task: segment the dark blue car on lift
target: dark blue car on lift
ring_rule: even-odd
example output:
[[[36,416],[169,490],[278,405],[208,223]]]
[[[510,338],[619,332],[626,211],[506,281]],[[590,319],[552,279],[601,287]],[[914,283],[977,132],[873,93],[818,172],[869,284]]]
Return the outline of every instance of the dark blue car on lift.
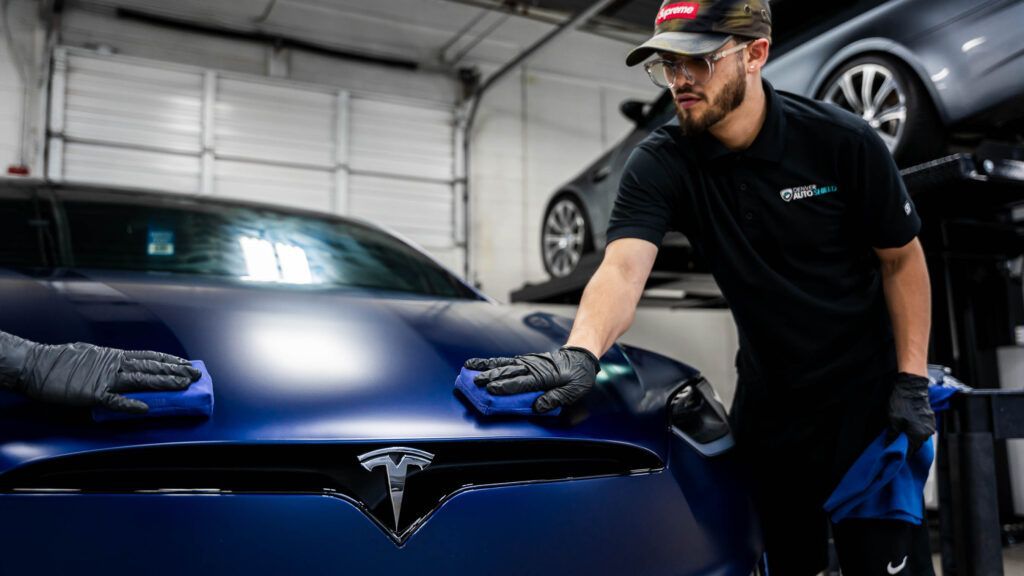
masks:
[[[452,387],[464,359],[554,349],[566,340],[568,319],[504,308],[471,289],[415,247],[372,225],[352,220],[245,204],[20,182],[0,184],[0,329],[47,344],[80,341],[121,348],[153,349],[204,361],[213,377],[216,405],[212,418],[93,423],[88,411],[40,405],[13,395],[0,396],[0,574],[541,574],[750,575],[762,543],[721,406],[709,384],[692,368],[640,349],[617,345],[604,357],[598,386],[585,400],[557,417],[519,419],[478,416]]]

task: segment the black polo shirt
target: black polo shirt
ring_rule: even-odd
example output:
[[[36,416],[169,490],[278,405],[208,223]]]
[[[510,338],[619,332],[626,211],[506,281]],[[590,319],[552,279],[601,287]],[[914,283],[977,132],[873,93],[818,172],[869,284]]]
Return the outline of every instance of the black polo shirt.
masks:
[[[895,368],[893,335],[882,287],[878,260],[872,248],[902,247],[918,234],[920,222],[897,168],[882,139],[861,119],[834,106],[774,89],[764,81],[768,113],[756,140],[745,150],[732,152],[709,133],[693,137],[683,136],[675,119],[659,128],[638,145],[627,161],[608,229],[608,242],[627,237],[644,239],[658,245],[668,229],[683,232],[707,262],[734,315],[741,341],[737,362],[740,380],[792,387],[872,377]]]

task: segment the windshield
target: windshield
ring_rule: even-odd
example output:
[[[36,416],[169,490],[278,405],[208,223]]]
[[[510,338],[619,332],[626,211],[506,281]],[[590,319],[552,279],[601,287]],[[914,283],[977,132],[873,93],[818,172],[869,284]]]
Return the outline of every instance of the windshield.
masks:
[[[175,199],[130,197],[77,199],[72,196],[63,200],[73,264],[77,267],[167,272],[239,278],[249,282],[352,287],[400,291],[447,297],[478,298],[474,293],[443,268],[404,243],[376,229],[351,222],[331,220],[255,207],[229,206]]]

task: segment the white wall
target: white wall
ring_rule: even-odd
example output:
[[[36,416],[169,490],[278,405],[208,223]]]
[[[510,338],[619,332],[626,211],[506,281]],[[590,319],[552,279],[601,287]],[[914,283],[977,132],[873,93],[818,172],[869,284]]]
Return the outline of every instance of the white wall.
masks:
[[[627,99],[652,100],[659,92],[639,69],[627,68],[623,62],[630,45],[575,31],[555,41],[528,61],[523,68],[499,82],[484,96],[471,138],[471,253],[476,279],[485,291],[500,301],[507,301],[509,293],[527,282],[538,282],[546,279],[540,255],[540,233],[543,211],[552,194],[631,130],[633,125],[618,112],[619,103]]]
[[[17,70],[15,62],[6,42],[0,41],[0,171],[6,172],[7,166],[21,162],[21,148],[23,105],[23,92],[24,86]]]
[[[0,12],[0,22],[10,30],[15,53],[5,37],[0,32],[0,173],[5,175],[9,166],[23,163],[32,168],[41,167],[36,153],[39,139],[34,130],[36,126],[35,115],[37,110],[39,62],[37,42],[41,33],[36,3],[30,0],[16,0],[9,3],[6,15]],[[23,74],[28,80],[29,88],[27,98]],[[22,128],[25,121],[29,124]]]

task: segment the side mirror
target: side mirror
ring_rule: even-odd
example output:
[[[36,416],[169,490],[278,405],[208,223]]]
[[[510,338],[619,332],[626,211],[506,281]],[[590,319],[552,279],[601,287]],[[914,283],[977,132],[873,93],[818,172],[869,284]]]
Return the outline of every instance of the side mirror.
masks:
[[[647,105],[645,102],[638,100],[628,100],[621,103],[620,110],[624,117],[630,120],[635,124],[641,124],[646,117],[646,110]]]

